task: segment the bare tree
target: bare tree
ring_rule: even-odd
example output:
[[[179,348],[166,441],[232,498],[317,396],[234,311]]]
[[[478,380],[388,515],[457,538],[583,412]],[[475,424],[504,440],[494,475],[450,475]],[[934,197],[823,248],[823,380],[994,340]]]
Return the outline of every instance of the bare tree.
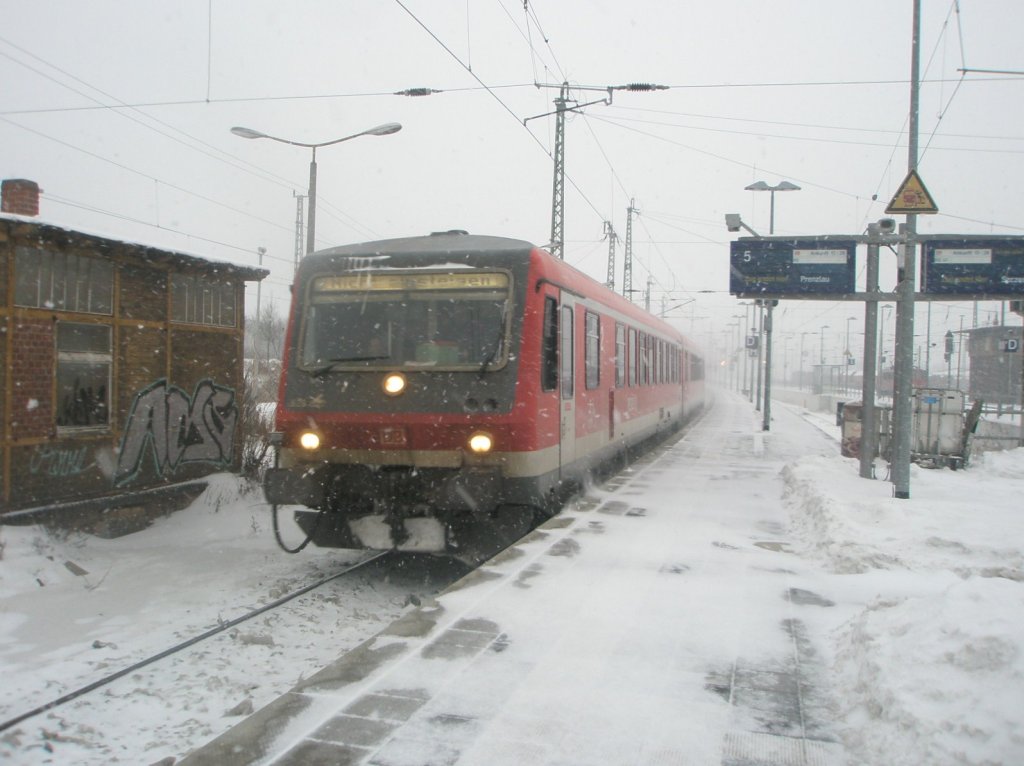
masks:
[[[252,394],[259,401],[273,401],[276,396],[287,320],[278,312],[273,303],[269,302],[260,309],[259,316],[247,316],[245,328],[245,352],[247,364],[249,383],[252,387]]]

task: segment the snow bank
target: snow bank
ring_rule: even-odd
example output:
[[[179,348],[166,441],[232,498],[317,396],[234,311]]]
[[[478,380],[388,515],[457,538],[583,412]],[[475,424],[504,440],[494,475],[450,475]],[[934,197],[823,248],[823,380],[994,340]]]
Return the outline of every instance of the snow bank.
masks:
[[[837,587],[851,596],[848,611],[831,633],[835,695],[842,703],[839,711],[847,747],[861,762],[877,764],[1004,764],[1024,762],[1024,728],[1020,711],[1024,698],[1024,573],[1024,450],[985,454],[964,472],[912,469],[910,501],[893,499],[889,482],[860,480],[856,460],[805,457],[783,469],[792,529],[804,555],[817,559],[838,576]]]

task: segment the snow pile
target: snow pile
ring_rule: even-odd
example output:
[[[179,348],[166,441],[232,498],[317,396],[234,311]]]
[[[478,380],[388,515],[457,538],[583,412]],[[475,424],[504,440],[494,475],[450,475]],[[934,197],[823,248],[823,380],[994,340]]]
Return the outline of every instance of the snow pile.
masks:
[[[275,599],[300,586],[342,570],[364,556],[359,551],[309,550],[302,556],[287,556],[277,548],[270,530],[269,510],[257,490],[235,475],[219,474],[207,477],[208,488],[189,508],[158,519],[148,529],[113,540],[28,526],[0,526],[0,721],[7,721]],[[287,689],[384,627],[404,611],[407,596],[421,586],[422,574],[412,583],[395,574],[390,585],[378,573],[314,592],[199,644],[187,651],[133,673],[91,695],[86,695],[0,733],[0,764],[72,763],[83,766],[114,763],[153,763],[170,754],[179,755],[224,731],[250,710],[264,706]],[[286,514],[281,527],[289,544],[301,542],[301,533]]]
[[[792,528],[804,555],[821,560],[836,575],[837,590],[847,595],[847,604],[831,634],[835,691],[847,746],[866,763],[893,764],[990,764],[1019,762],[1024,753],[1024,721],[1020,712],[1024,696],[1024,515],[1019,499],[1024,493],[1024,450],[986,454],[966,471],[929,471],[913,468],[910,500],[894,500],[889,483],[859,480],[856,461],[807,457],[783,469]]]

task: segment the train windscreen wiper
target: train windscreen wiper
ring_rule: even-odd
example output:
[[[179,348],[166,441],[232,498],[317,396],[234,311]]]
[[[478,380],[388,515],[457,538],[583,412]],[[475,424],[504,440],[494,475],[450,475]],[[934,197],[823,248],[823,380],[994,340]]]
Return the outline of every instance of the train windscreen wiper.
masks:
[[[390,354],[378,354],[374,355],[365,355],[338,357],[327,360],[326,363],[316,367],[301,367],[299,368],[313,377],[319,377],[333,370],[336,365],[343,363],[382,360],[391,359]]]

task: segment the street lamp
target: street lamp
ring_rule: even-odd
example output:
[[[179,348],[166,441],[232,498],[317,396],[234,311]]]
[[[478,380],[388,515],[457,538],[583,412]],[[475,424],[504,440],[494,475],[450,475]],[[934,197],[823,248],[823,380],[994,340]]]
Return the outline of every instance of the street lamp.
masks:
[[[766,191],[770,192],[770,235],[774,233],[774,215],[775,209],[774,196],[776,191],[793,191],[802,189],[797,185],[787,181],[782,181],[777,184],[772,186],[763,181],[758,181],[744,188],[745,190],[752,191]]]
[[[806,357],[806,353],[804,349],[804,340],[807,335],[813,334],[813,331],[804,331],[800,333],[800,353],[799,376],[799,389],[803,392],[805,383],[804,365],[804,361]]]
[[[824,394],[825,361],[824,348],[824,330],[829,329],[829,325],[822,325],[820,329],[819,363],[818,370],[818,381],[816,394]]]
[[[850,321],[856,321],[857,317],[848,317],[846,321],[846,332],[845,355],[844,362],[845,362],[844,387],[848,393],[849,388],[849,379],[851,362],[852,356],[850,352]]]
[[[309,185],[308,195],[309,199],[306,254],[313,252],[315,231],[316,193],[316,149],[368,135],[377,136],[389,135],[398,132],[403,127],[398,123],[385,123],[352,135],[319,143],[310,143],[294,141],[274,136],[246,127],[232,127],[231,131],[234,135],[248,139],[255,139],[264,138],[287,144],[312,149],[312,155],[310,164]]]
[[[878,372],[881,373],[884,368],[884,363],[886,359],[885,348],[886,337],[884,331],[886,311],[892,311],[893,305],[882,305],[879,317],[879,349]]]

